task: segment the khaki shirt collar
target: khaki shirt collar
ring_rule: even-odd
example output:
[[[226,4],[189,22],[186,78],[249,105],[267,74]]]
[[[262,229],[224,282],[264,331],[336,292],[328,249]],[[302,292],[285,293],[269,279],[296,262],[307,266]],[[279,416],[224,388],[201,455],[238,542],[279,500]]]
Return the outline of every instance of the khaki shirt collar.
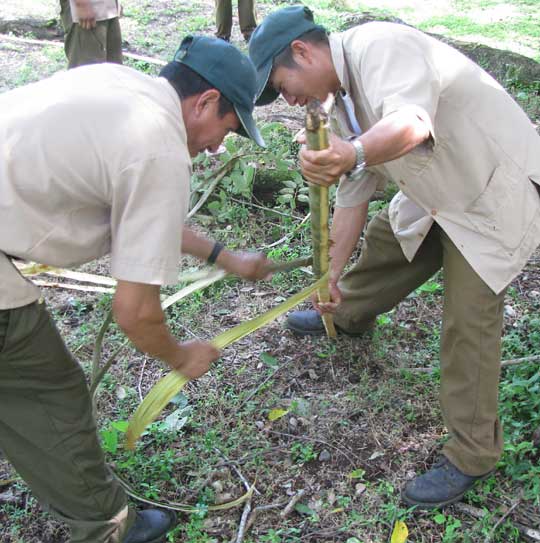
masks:
[[[342,34],[331,34],[329,37],[329,43],[331,55],[335,70],[342,87],[350,95],[350,86],[348,70],[345,63]]]

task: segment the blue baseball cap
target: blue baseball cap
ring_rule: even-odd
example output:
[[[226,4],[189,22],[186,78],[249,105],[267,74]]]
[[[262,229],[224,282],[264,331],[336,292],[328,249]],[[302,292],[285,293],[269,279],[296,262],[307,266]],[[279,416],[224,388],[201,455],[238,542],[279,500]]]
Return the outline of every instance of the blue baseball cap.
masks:
[[[252,116],[254,108],[257,89],[257,81],[255,69],[249,58],[228,42],[217,38],[204,36],[186,36],[174,56],[174,61],[184,64],[196,72],[218,90],[232,103],[241,125],[237,132],[241,135],[253,139],[260,147],[265,147],[265,143],[258,129]]]
[[[275,100],[280,95],[268,84],[273,65],[274,58],[294,41],[306,32],[316,29],[326,30],[321,26],[314,23],[313,13],[308,7],[300,5],[286,7],[269,14],[255,30],[249,41],[249,56],[255,66],[257,78],[256,105],[266,105]]]

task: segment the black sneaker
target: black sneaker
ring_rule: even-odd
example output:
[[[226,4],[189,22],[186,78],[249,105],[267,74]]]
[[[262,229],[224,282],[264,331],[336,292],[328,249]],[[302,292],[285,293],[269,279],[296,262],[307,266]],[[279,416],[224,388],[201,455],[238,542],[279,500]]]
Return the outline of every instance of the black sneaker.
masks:
[[[167,534],[176,524],[176,516],[174,512],[157,509],[148,509],[136,513],[136,519],[122,543],[161,543],[165,542]]]
[[[417,505],[419,509],[432,509],[442,507],[460,501],[466,492],[472,488],[477,481],[487,478],[492,472],[492,471],[480,476],[470,476],[463,473],[444,456],[427,472],[418,476],[406,484],[402,492],[402,498],[405,503],[411,506]]]
[[[315,310],[307,310],[303,311],[294,311],[288,314],[285,327],[297,335],[304,336],[318,336],[326,334],[323,321],[319,313]],[[374,325],[374,321],[370,321],[370,322],[364,331],[356,333],[347,332],[335,324],[336,330],[339,334],[341,334],[352,337],[360,337],[370,332]]]

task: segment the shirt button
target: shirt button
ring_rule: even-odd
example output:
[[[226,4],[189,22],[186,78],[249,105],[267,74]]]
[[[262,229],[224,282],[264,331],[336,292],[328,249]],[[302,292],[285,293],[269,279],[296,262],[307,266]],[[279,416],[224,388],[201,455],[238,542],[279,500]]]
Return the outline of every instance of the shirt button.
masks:
[[[431,211],[431,215],[434,216],[437,214],[437,210],[436,209],[432,209]]]

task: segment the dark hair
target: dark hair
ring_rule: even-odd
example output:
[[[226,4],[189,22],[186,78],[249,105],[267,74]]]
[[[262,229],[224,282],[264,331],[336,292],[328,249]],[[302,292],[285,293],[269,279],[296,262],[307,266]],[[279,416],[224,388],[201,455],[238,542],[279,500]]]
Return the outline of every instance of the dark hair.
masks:
[[[172,61],[163,67],[158,76],[166,78],[176,91],[181,100],[203,93],[208,90],[216,88],[192,69],[186,65],[175,61]],[[221,93],[218,108],[218,114],[220,118],[231,112],[235,112],[234,107],[230,100]]]
[[[328,34],[324,28],[315,28],[308,31],[293,40],[294,41],[298,40],[316,45],[329,45]],[[286,48],[275,56],[273,62],[273,68],[281,67],[290,68],[295,68],[297,65],[293,57],[293,52],[290,43]]]

